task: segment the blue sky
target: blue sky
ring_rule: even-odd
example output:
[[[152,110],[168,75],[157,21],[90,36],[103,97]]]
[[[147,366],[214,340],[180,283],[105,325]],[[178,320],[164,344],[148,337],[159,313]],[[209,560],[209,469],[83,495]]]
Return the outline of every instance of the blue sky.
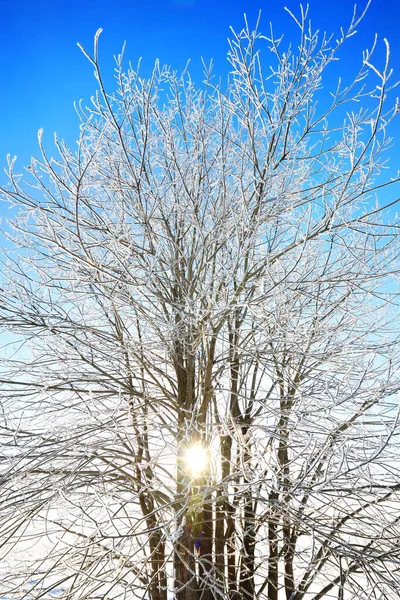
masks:
[[[230,25],[239,30],[243,22],[243,13],[247,13],[250,22],[254,22],[258,11],[262,10],[262,29],[267,30],[271,20],[277,33],[285,32],[287,40],[294,37],[295,27],[284,9],[285,5],[297,13],[300,2],[291,0],[132,0],[38,0],[30,2],[26,0],[0,0],[0,79],[1,83],[0,106],[0,184],[5,182],[4,168],[7,153],[17,154],[19,168],[28,163],[30,155],[37,154],[37,130],[43,126],[45,133],[45,144],[52,154],[52,135],[55,130],[72,145],[78,136],[78,123],[72,103],[81,99],[87,104],[96,87],[91,67],[77,47],[78,41],[91,50],[95,31],[101,26],[104,31],[100,39],[100,53],[101,61],[112,85],[113,54],[118,53],[125,39],[127,43],[126,57],[134,63],[142,56],[144,69],[150,69],[156,57],[179,70],[191,59],[191,71],[197,81],[201,82],[200,57],[215,59],[216,72],[223,75],[227,72],[226,51]],[[400,7],[396,0],[374,0],[357,36],[351,39],[342,55],[340,70],[344,75],[349,74],[356,68],[362,50],[370,44],[375,33],[379,34],[383,48],[382,38],[387,37],[391,43],[393,67],[400,79]],[[348,24],[352,13],[352,0],[310,0],[310,15],[315,27],[332,32],[338,31],[339,26]]]

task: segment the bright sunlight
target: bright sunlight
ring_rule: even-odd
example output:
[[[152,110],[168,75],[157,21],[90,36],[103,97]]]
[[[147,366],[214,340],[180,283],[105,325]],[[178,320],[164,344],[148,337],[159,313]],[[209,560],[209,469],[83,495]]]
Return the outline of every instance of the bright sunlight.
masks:
[[[188,449],[185,454],[185,462],[188,469],[193,476],[199,476],[205,469],[207,465],[208,461],[208,456],[207,451],[201,444],[197,443]]]

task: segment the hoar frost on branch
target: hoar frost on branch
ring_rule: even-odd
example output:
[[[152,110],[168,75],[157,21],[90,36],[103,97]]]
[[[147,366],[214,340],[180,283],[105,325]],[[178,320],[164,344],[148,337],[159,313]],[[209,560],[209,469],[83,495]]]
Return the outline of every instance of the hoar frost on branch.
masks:
[[[93,56],[83,50],[94,69],[99,89],[89,108],[80,109],[81,133],[75,152],[56,138],[58,159],[49,159],[39,135],[41,159],[33,158],[26,177],[16,173],[10,160],[8,185],[1,193],[18,209],[11,229],[12,249],[3,254],[1,321],[7,334],[0,375],[2,404],[0,513],[1,593],[8,598],[49,598],[56,591],[64,599],[248,600],[396,599],[400,591],[400,513],[398,393],[399,388],[398,285],[399,255],[398,222],[390,209],[397,201],[384,170],[391,142],[387,132],[399,106],[390,100],[395,83],[389,65],[389,45],[381,66],[367,50],[351,84],[339,83],[331,95],[322,87],[324,73],[361,21],[356,14],[337,40],[313,33],[303,10],[299,13],[299,44],[291,49],[271,33],[265,36],[247,26],[229,41],[230,81],[226,87],[215,85],[209,69],[204,84],[197,88],[187,72],[179,75],[157,63],[150,78],[144,80],[136,69],[123,70],[122,55],[116,61],[117,92],[106,92],[98,60],[98,33]]]

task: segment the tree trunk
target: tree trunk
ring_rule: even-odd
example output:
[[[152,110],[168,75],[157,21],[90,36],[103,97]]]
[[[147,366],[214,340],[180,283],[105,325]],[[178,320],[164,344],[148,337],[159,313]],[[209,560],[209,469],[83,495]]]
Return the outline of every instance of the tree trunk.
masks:
[[[268,585],[267,592],[268,600],[278,600],[278,548],[277,529],[278,525],[277,520],[277,514],[275,506],[278,499],[278,494],[276,491],[272,491],[269,495],[270,504],[271,504],[269,521],[268,524],[268,542],[269,546],[268,569]]]

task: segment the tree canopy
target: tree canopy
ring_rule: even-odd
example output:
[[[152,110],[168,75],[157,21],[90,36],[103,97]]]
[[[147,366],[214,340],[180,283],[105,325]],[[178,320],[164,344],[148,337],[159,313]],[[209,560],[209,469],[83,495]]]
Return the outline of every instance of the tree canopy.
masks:
[[[116,60],[117,91],[106,91],[98,59],[98,31],[92,54],[82,50],[93,67],[99,89],[87,108],[80,107],[80,138],[74,151],[56,137],[57,158],[49,158],[39,133],[40,153],[21,176],[9,160],[9,184],[1,194],[16,207],[8,247],[2,254],[0,317],[5,341],[1,369],[0,591],[7,598],[119,599],[248,600],[396,599],[399,593],[400,512],[398,395],[399,385],[399,221],[395,213],[397,177],[386,176],[391,124],[398,111],[387,41],[383,63],[373,60],[377,40],[364,54],[351,82],[323,88],[324,75],[363,18],[356,14],[337,39],[313,32],[305,9],[295,18],[300,38],[289,47],[271,31],[266,35],[248,26],[231,37],[229,48],[230,75],[227,85],[217,84],[207,67],[203,85],[158,63],[147,80],[132,65],[124,70],[122,53]]]

